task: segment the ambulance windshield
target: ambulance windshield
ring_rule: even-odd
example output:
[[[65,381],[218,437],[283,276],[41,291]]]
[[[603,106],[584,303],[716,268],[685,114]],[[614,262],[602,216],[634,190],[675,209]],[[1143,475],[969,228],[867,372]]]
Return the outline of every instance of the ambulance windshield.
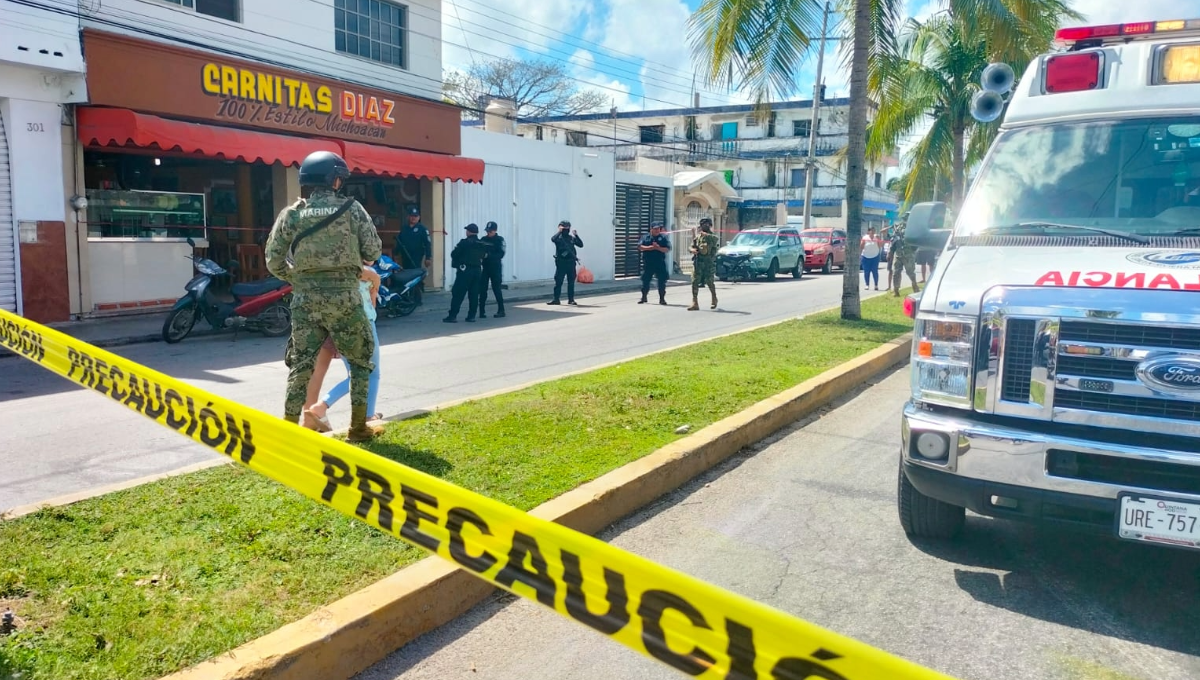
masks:
[[[955,226],[957,238],[988,232],[1020,233],[1028,227],[1031,234],[1084,235],[1088,232],[1066,228],[1056,231],[1053,224],[1095,227],[1141,235],[1171,235],[1183,231],[1200,234],[1200,116],[1100,122],[1066,123],[1002,131],[968,196]]]

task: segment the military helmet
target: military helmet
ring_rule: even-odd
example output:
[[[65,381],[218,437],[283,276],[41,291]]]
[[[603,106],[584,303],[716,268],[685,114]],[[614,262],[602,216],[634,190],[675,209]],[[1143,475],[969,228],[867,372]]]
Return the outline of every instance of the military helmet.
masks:
[[[308,155],[301,164],[299,172],[299,182],[301,186],[332,187],[338,178],[344,180],[350,178],[350,171],[344,159],[338,154],[327,151],[318,151]]]
[[[498,230],[498,224],[494,221],[488,221],[485,226],[485,231],[494,231]]]

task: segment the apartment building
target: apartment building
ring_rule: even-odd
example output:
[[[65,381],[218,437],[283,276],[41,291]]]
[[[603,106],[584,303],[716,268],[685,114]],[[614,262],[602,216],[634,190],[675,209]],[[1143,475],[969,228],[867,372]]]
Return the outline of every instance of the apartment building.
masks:
[[[559,144],[607,148],[616,154],[618,168],[647,173],[677,172],[686,168],[719,171],[740,196],[735,213],[728,220],[745,228],[778,223],[788,215],[803,215],[810,141],[814,141],[814,185],[812,214],[816,225],[845,227],[845,205],[848,98],[823,99],[814,131],[811,100],[769,103],[765,111],[749,105],[736,105],[573,115],[522,121],[517,128],[522,136]],[[897,196],[885,189],[887,171],[898,164],[891,158],[869,165],[864,214],[868,224],[882,225],[891,219],[897,208]],[[697,221],[706,212],[701,205],[681,204],[686,227]]]

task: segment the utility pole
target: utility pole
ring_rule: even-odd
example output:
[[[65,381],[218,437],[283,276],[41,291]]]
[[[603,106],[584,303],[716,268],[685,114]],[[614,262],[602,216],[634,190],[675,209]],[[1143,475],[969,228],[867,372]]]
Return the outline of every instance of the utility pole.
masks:
[[[805,164],[806,170],[806,179],[802,229],[811,228],[812,202],[812,196],[816,173],[815,150],[819,119],[819,112],[821,100],[823,63],[830,7],[830,3],[826,2],[824,11],[813,96],[812,116],[810,125],[808,151]]]

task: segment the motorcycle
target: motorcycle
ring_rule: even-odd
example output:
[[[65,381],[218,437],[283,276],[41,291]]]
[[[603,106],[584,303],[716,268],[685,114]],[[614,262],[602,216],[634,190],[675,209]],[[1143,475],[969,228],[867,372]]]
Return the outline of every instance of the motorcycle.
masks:
[[[377,309],[388,317],[402,317],[411,314],[421,303],[422,295],[420,285],[426,276],[426,271],[420,268],[404,269],[385,253],[372,267],[382,280],[378,296]]]
[[[162,336],[166,343],[178,343],[188,336],[202,316],[213,329],[240,328],[261,332],[268,337],[287,336],[291,330],[290,296],[293,286],[274,277],[247,283],[232,283],[231,269],[236,269],[237,264],[232,262],[225,269],[209,258],[186,256],[193,261],[197,273],[185,286],[185,294],[176,302],[163,325]],[[195,248],[195,242],[190,238],[186,241]]]
[[[751,281],[755,276],[750,266],[751,255],[744,253],[728,253],[726,254],[718,254],[716,265],[718,278],[722,281],[734,280]]]

